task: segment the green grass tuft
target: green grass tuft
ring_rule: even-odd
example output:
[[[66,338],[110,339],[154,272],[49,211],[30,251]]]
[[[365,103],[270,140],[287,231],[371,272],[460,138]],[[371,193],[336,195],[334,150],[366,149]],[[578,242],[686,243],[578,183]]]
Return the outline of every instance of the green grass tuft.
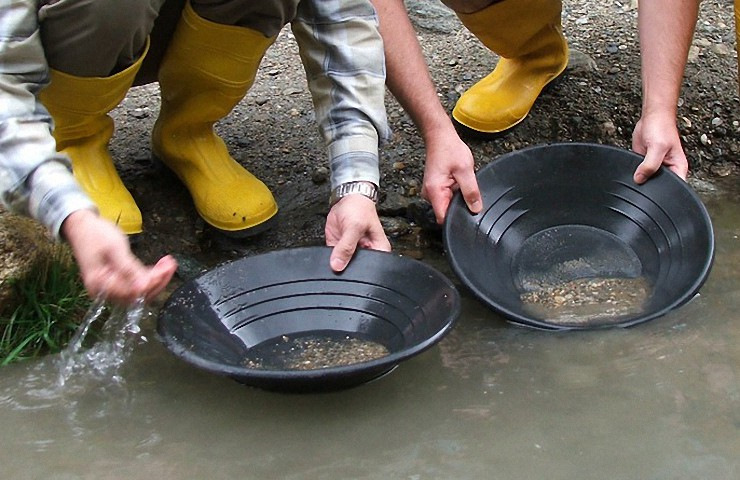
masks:
[[[91,302],[82,283],[77,266],[67,246],[56,246],[49,255],[40,255],[24,277],[10,280],[17,302],[13,311],[0,313],[0,366],[15,362],[62,351],[75,333]]]

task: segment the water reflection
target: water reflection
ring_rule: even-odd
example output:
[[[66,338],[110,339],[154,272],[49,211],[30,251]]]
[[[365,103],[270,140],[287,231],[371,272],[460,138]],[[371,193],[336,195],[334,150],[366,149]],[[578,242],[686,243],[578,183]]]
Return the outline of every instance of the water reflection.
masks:
[[[351,390],[327,394],[295,395],[265,392],[195,369],[172,356],[156,340],[138,344],[119,374],[125,381],[118,388],[93,384],[64,398],[44,398],[43,392],[55,358],[0,369],[0,421],[4,429],[0,459],[5,479],[193,479],[212,478],[363,479],[520,478],[705,479],[740,479],[740,326],[737,321],[740,304],[740,202],[733,196],[713,194],[705,199],[717,233],[717,261],[700,295],[668,316],[633,328],[577,332],[539,332],[511,326],[469,297],[465,299],[463,314],[455,329],[436,347],[403,363],[387,377]],[[154,317],[144,316],[140,325],[147,336],[153,335]]]

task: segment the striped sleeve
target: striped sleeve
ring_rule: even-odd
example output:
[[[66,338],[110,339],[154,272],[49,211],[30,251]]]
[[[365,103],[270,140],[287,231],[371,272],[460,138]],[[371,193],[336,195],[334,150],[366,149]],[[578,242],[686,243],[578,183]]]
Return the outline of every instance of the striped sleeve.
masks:
[[[383,45],[374,8],[366,0],[305,0],[300,3],[298,14],[291,27],[297,40],[312,96],[318,125],[327,146],[332,175],[332,188],[342,183],[361,180],[379,184],[379,145],[390,137],[385,108],[385,69]]]
[[[94,205],[75,181],[70,168],[69,160],[56,152],[56,145],[52,135],[52,119],[37,97],[37,93],[47,83],[48,71],[39,32],[36,1],[30,0],[4,0],[5,5],[0,10],[0,201],[12,212],[33,217],[46,226],[54,237],[58,238],[60,225],[69,213],[82,208],[94,209]]]

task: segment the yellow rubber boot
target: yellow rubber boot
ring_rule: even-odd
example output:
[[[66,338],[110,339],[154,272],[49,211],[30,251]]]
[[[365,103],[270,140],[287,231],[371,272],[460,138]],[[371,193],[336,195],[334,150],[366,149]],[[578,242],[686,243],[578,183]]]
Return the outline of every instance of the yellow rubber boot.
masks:
[[[214,123],[229,114],[236,104],[244,97],[254,81],[257,70],[264,54],[274,40],[247,28],[222,25],[200,18],[187,3],[159,71],[162,100],[161,112],[153,130],[152,153],[176,174],[189,190],[198,213],[206,222],[220,231],[238,236],[256,233],[269,226],[278,209],[272,194],[264,184],[231,157],[224,142],[213,130]]]
[[[142,233],[142,215],[132,196],[119,177],[108,149],[108,145],[114,131],[114,122],[108,114],[122,101],[132,84],[146,53],[146,49],[136,63],[124,70],[109,77],[78,77],[51,69],[51,82],[40,94],[40,99],[51,115],[55,124],[54,133],[58,151],[65,153],[70,157],[75,178],[97,206],[101,215],[115,223],[127,234]]]
[[[568,64],[568,47],[561,28],[561,0],[504,0],[472,14],[457,13],[463,24],[491,50],[501,58],[492,72],[469,89],[459,99],[453,111],[453,118],[462,125],[479,132],[498,133],[513,127],[526,117],[543,88],[563,72]]]

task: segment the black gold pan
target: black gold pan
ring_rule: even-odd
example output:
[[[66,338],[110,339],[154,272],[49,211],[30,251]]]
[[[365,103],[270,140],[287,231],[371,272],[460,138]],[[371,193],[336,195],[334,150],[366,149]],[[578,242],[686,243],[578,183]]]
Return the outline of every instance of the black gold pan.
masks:
[[[158,336],[170,351],[186,362],[213,373],[230,377],[244,384],[271,390],[302,392],[334,390],[356,386],[387,374],[401,362],[431,347],[448,333],[460,313],[460,296],[449,279],[425,263],[396,254],[359,249],[344,272],[336,274],[329,267],[330,247],[306,247],[276,251],[244,258],[221,265],[185,283],[170,296],[158,319]],[[334,362],[322,363],[319,357],[334,354]],[[369,348],[378,354],[368,357],[360,354]],[[336,358],[336,350],[345,356]]]
[[[643,157],[633,152],[612,146],[578,143],[559,143],[532,147],[509,153],[493,160],[476,174],[484,203],[482,212],[474,215],[468,211],[459,192],[455,197],[448,213],[444,230],[445,249],[454,272],[481,301],[511,322],[540,329],[558,330],[632,326],[659,317],[689,301],[697,293],[709,274],[714,256],[714,237],[710,218],[700,199],[686,182],[663,166],[646,184],[638,185],[633,180],[633,174]],[[640,305],[627,303],[639,297]]]

